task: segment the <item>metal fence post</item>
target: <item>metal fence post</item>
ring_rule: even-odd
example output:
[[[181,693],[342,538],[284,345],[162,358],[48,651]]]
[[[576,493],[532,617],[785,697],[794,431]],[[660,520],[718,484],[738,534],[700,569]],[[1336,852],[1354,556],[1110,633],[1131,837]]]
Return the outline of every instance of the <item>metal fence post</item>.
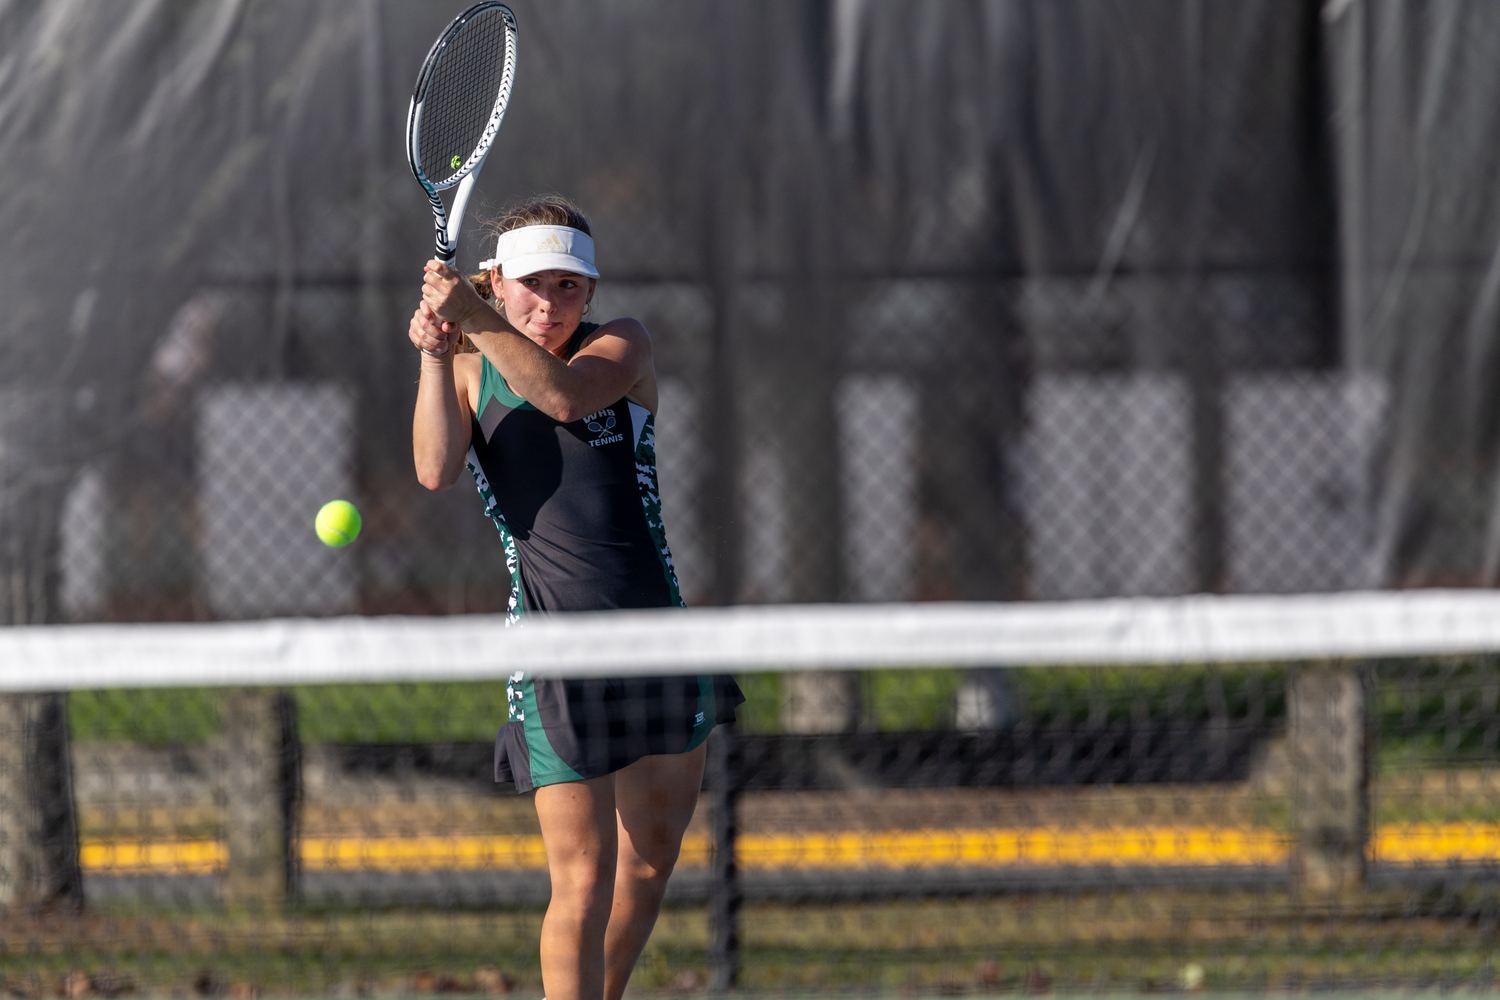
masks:
[[[295,854],[296,754],[288,754],[288,723],[295,733],[295,715],[286,693],[263,690],[240,690],[227,693],[223,707],[219,797],[222,810],[227,856],[223,898],[231,905],[254,907],[280,903],[295,886],[296,875]]]
[[[64,693],[16,693],[0,696],[0,907],[22,905],[39,909],[57,906],[81,907],[84,901],[68,721],[68,695]]]
[[[1292,679],[1289,694],[1289,747],[1294,779],[1293,806],[1294,851],[1292,875],[1298,890],[1310,895],[1328,895],[1359,887],[1364,883],[1368,816],[1368,761],[1364,687],[1357,667],[1332,663],[1300,670]]]
[[[284,866],[285,894],[290,898],[298,897],[301,889],[300,821],[302,798],[302,757],[296,700],[289,691],[276,692],[275,703],[279,740],[279,794],[281,810],[281,843]]]
[[[710,991],[721,993],[733,989],[737,984],[740,963],[739,944],[739,915],[742,893],[735,857],[737,830],[737,800],[741,786],[733,726],[719,726],[710,737],[707,774],[710,797],[713,840],[708,897],[710,925]]]
[[[861,716],[860,691],[860,678],[858,673],[846,671],[799,671],[782,674],[782,704],[780,708],[781,729],[786,733],[813,734],[852,732],[858,728]]]
[[[0,694],[0,908],[82,906],[83,898],[76,805],[74,797],[67,693],[14,693]],[[61,619],[61,516],[76,467],[69,443],[77,434],[73,408],[62,404],[63,395],[50,388],[16,388],[31,383],[17,370],[7,370],[8,387],[0,388],[0,626],[51,624]]]

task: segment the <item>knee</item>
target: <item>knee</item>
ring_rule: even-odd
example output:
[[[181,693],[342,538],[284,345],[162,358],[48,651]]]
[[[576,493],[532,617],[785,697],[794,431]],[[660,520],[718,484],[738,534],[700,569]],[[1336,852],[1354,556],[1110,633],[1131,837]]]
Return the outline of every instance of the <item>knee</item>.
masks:
[[[586,910],[602,907],[606,912],[610,906],[615,878],[615,865],[612,859],[579,859],[565,863],[550,866],[553,898],[560,899]]]
[[[664,886],[674,869],[679,853],[679,844],[662,844],[620,859],[619,864],[621,880],[639,884]]]

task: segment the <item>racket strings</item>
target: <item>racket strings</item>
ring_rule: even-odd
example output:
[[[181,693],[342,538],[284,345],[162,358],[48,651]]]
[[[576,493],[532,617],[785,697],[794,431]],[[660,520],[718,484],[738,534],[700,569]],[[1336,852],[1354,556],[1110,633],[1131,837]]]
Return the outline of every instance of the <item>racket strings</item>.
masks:
[[[418,141],[419,160],[423,174],[440,188],[456,175],[481,141],[495,107],[506,66],[506,19],[498,12],[485,11],[465,23],[447,45],[433,68],[426,91]]]

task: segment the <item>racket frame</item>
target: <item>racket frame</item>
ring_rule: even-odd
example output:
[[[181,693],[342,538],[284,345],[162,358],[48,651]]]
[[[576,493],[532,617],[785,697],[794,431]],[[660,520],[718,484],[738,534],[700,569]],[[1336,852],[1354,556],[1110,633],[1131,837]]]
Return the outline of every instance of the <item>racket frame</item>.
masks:
[[[407,135],[408,162],[414,176],[427,194],[434,214],[435,236],[435,257],[446,265],[453,266],[465,210],[481,168],[493,144],[507,109],[515,77],[518,29],[514,14],[507,5],[497,0],[481,0],[455,17],[434,42],[421,67],[408,110]],[[505,62],[497,95],[488,123],[473,151],[456,173],[439,185],[426,177],[421,167],[419,144],[420,127],[427,86],[442,54],[464,26],[477,14],[496,10],[505,22]],[[455,186],[452,208],[446,210],[438,193]]]

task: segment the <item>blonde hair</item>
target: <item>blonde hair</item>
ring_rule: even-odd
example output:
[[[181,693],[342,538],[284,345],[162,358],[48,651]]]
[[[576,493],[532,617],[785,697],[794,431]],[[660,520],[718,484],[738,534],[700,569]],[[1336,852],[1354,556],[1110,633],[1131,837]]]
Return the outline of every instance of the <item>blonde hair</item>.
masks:
[[[481,223],[480,228],[491,240],[506,232],[531,225],[552,225],[573,228],[591,236],[590,224],[580,208],[566,198],[552,195],[517,204],[508,209],[498,218]],[[492,302],[495,298],[489,270],[470,274],[469,280],[481,297]],[[477,350],[462,333],[452,349],[457,353],[465,353]]]

